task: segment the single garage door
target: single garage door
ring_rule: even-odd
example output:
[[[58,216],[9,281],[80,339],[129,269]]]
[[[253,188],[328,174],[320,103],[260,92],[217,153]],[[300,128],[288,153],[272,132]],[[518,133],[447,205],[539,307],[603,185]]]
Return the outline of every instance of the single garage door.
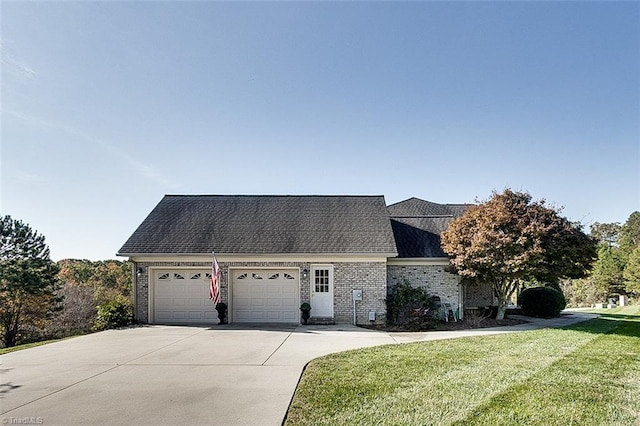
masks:
[[[154,308],[153,319],[154,323],[177,324],[217,323],[217,314],[212,303],[209,299],[209,288],[211,276],[211,270],[190,270],[181,269],[177,270],[154,270],[154,283],[153,304]]]
[[[299,282],[297,269],[269,270],[252,269],[250,270],[233,270],[232,275],[233,282],[232,293],[232,322],[299,323],[300,316],[298,303],[299,299]]]

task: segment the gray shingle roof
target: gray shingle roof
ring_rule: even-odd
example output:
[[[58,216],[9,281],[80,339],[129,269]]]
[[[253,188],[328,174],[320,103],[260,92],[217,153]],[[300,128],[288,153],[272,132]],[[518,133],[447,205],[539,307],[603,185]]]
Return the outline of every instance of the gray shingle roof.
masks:
[[[203,254],[212,252],[234,254],[288,254],[317,253],[354,254],[386,254],[395,255],[396,249],[387,209],[383,196],[261,196],[215,195],[166,195],[152,211],[119,251],[119,255],[148,254]]]
[[[427,258],[448,257],[442,249],[440,236],[454,219],[462,215],[469,205],[463,204],[439,204],[415,198],[410,199],[388,206],[393,231],[399,258]]]
[[[427,201],[413,197],[411,198],[388,206],[389,214],[393,217],[434,217],[441,216],[460,217],[469,206],[468,204],[440,204]]]

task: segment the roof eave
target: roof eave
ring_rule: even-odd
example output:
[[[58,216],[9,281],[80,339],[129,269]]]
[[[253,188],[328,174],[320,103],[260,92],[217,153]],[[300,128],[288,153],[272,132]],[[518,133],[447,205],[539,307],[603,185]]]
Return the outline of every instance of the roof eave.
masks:
[[[395,257],[399,254],[395,252],[363,252],[341,253],[337,252],[315,253],[231,253],[217,252],[215,256],[236,257],[269,257],[273,258],[296,257],[354,257],[383,257],[390,258]],[[115,256],[126,257],[182,257],[205,256],[211,256],[213,253],[119,253]]]
[[[450,264],[450,261],[448,257],[413,257],[409,258],[405,257],[404,258],[396,257],[394,258],[389,258],[387,263],[390,265],[434,265],[445,266]]]

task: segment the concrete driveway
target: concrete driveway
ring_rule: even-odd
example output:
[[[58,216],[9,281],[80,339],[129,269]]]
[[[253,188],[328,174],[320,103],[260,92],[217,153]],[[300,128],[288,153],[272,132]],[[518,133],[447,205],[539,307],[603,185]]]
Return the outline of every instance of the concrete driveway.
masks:
[[[55,425],[128,424],[174,425],[178,424],[255,425],[277,425],[281,424],[302,371],[308,361],[324,354],[355,348],[395,343],[394,339],[387,334],[349,326],[269,327],[239,327],[231,325],[220,327],[151,326],[101,332],[0,356],[0,423],[5,424],[24,424],[27,417],[31,424]]]
[[[89,424],[196,425],[280,425],[284,417],[302,371],[307,362],[325,354],[362,347],[515,332],[547,327],[559,327],[596,317],[588,314],[572,313],[552,320],[536,320],[517,326],[486,329],[416,333],[388,333],[372,331],[347,325],[333,326],[278,326],[242,327],[234,325],[207,327],[150,326],[96,333],[0,356],[0,424],[85,425]]]

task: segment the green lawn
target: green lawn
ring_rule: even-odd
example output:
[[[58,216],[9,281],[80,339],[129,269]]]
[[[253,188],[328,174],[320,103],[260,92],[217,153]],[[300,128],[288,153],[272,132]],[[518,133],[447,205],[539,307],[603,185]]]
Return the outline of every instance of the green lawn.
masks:
[[[369,425],[572,425],[640,425],[640,305],[601,311],[603,317],[562,329],[547,329],[513,334],[376,347],[331,355],[312,361],[304,372],[288,413],[286,425],[348,424]]]
[[[0,348],[0,355],[21,350],[28,349],[34,347],[40,346],[74,337],[77,336],[72,336],[59,339],[48,340],[18,345],[12,347]]]
[[[46,340],[48,341],[43,341],[26,344],[13,346],[14,347],[0,348],[0,355],[25,349],[26,349],[47,344],[58,340]]]

